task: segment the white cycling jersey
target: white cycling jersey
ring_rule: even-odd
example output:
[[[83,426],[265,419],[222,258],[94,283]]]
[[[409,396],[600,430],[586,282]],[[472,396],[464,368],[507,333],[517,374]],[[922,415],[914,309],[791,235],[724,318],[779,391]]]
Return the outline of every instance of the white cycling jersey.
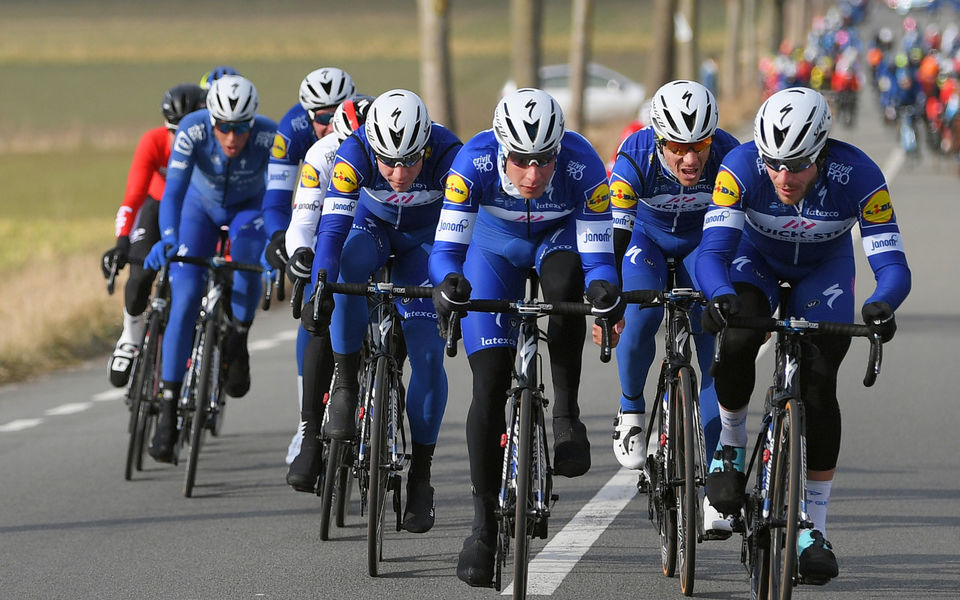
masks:
[[[315,248],[316,233],[323,210],[324,200],[333,169],[334,159],[340,143],[336,133],[330,133],[317,141],[310,147],[305,156],[298,184],[290,223],[287,229],[285,243],[288,255],[292,256],[295,251],[303,247]]]

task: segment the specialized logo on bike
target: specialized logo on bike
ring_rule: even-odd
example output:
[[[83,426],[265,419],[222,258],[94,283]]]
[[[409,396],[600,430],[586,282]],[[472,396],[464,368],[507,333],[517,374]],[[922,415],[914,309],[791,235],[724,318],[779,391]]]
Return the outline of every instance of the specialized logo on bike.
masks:
[[[865,220],[877,224],[886,223],[890,221],[893,215],[892,203],[890,199],[887,189],[881,189],[874,193],[863,209],[862,213]]]
[[[281,133],[276,133],[273,142],[271,150],[271,154],[273,158],[280,159],[286,158],[288,150],[288,141]]]
[[[638,200],[635,192],[630,184],[625,181],[618,179],[611,183],[610,188],[610,195],[614,207],[622,209],[629,209],[635,206]]]
[[[609,188],[606,183],[602,183],[593,190],[587,202],[587,208],[591,211],[597,213],[601,213],[608,210],[610,202],[610,197]]]
[[[737,203],[740,198],[740,188],[732,174],[722,169],[717,176],[715,185],[713,189],[712,201],[715,205],[723,207],[728,207]]]
[[[331,181],[335,189],[342,193],[351,193],[356,191],[359,186],[359,182],[357,174],[353,167],[346,162],[340,161],[334,167],[331,177]]]
[[[301,175],[300,185],[306,188],[314,188],[318,187],[320,183],[319,176],[315,168],[308,163],[304,163]]]
[[[466,203],[469,197],[469,189],[466,182],[463,177],[454,173],[450,173],[447,178],[445,185],[445,199],[453,203],[462,204]]]

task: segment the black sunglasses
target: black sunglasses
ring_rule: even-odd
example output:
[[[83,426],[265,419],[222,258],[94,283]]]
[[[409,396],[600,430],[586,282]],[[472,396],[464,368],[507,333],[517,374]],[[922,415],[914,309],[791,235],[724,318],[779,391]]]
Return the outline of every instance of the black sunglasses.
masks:
[[[525,168],[531,165],[542,167],[551,164],[557,157],[558,153],[555,151],[549,151],[532,154],[525,154],[514,152],[509,152],[507,158],[518,167]]]
[[[312,110],[309,110],[308,113],[312,121],[318,124],[326,126],[331,122],[335,113],[333,112],[320,112]]]
[[[761,155],[762,159],[766,166],[776,171],[786,170],[791,173],[799,173],[811,167],[816,161],[816,157],[805,157],[783,160],[775,159]]]
[[[424,152],[422,151],[402,157],[397,158],[384,156],[378,153],[375,153],[376,159],[385,165],[392,167],[404,167],[408,168],[413,166],[424,157]]]

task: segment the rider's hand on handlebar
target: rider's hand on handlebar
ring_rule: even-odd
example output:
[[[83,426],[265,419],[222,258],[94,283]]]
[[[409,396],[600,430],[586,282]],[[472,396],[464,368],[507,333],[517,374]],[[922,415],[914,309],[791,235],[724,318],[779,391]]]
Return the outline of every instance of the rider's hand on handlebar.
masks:
[[[468,301],[472,290],[471,283],[460,273],[448,273],[440,284],[433,288],[432,297],[438,317],[438,322],[445,331],[445,324],[449,321],[450,314],[457,310],[458,306]]]
[[[115,246],[104,253],[101,262],[101,268],[104,278],[109,279],[111,272],[111,268],[115,262],[117,271],[124,267],[128,260],[130,241],[128,236],[121,236],[117,238]]]
[[[264,255],[267,263],[274,269],[283,270],[289,258],[286,251],[285,244],[285,230],[279,230],[273,234],[265,250]]]
[[[320,299],[319,312],[317,319],[314,319],[314,304],[316,292],[312,297],[305,302],[301,310],[301,323],[305,330],[312,335],[321,335],[325,333],[330,324],[331,318],[335,305],[333,295],[329,293],[324,293]]]
[[[307,283],[311,278],[311,274],[314,258],[314,251],[308,247],[305,246],[297,249],[286,264],[286,272],[292,281],[302,280]]]
[[[737,294],[722,294],[709,301],[703,312],[702,319],[702,326],[704,331],[709,334],[715,335],[726,325],[727,317],[731,315],[736,315],[739,311],[739,300]]]
[[[144,265],[146,268],[158,271],[168,262],[170,258],[174,256],[177,250],[177,243],[164,239],[154,244],[144,261]]]
[[[864,305],[862,309],[862,316],[865,324],[871,328],[873,332],[879,335],[883,343],[889,342],[894,337],[897,327],[893,311],[889,304],[885,302],[871,302]]]
[[[604,280],[595,280],[591,282],[586,291],[586,298],[591,303],[595,310],[594,314],[598,316],[602,316],[608,319],[612,323],[619,323],[622,319],[625,311],[626,305],[621,296],[621,292],[618,286]],[[598,310],[603,314],[597,315]]]
[[[609,343],[611,348],[615,348],[619,342],[619,338],[625,326],[625,319],[622,319],[610,328],[610,338]],[[595,323],[592,328],[592,338],[594,343],[598,346],[602,346],[602,328],[599,323]]]

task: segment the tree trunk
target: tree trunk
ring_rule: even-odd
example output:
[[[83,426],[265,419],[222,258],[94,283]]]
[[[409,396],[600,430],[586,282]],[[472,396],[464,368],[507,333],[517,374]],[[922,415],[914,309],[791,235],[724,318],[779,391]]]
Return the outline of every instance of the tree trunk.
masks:
[[[511,0],[512,73],[518,87],[540,87],[538,71],[540,66],[541,56],[541,0]]]
[[[571,95],[571,99],[565,119],[567,128],[576,131],[582,131],[585,124],[584,99],[584,93],[586,81],[586,70],[590,55],[593,12],[593,0],[573,0],[572,11],[572,30],[571,49],[569,61],[570,67],[570,75],[569,84]]]
[[[756,32],[757,0],[743,0],[743,8],[741,17],[743,34],[741,48],[741,75],[740,80],[741,86],[755,87],[758,80],[758,66]]]
[[[652,17],[653,33],[653,45],[649,56],[648,69],[645,77],[647,90],[650,95],[662,85],[673,79],[675,71],[674,16],[677,6],[677,0],[654,0],[654,9]]]
[[[723,53],[720,75],[720,86],[721,96],[726,99],[731,100],[738,94],[739,83],[738,78],[737,60],[740,36],[742,0],[726,0],[726,24],[727,36]]]
[[[677,45],[677,74],[680,79],[698,80],[700,63],[699,48],[700,21],[699,16],[701,0],[679,0],[678,13],[688,28],[685,32],[680,28],[676,31]]]
[[[452,130],[456,129],[451,80],[451,61],[449,47],[449,2],[445,0],[418,0],[418,7],[420,26],[420,43],[421,87],[424,101],[433,120],[446,126]]]

